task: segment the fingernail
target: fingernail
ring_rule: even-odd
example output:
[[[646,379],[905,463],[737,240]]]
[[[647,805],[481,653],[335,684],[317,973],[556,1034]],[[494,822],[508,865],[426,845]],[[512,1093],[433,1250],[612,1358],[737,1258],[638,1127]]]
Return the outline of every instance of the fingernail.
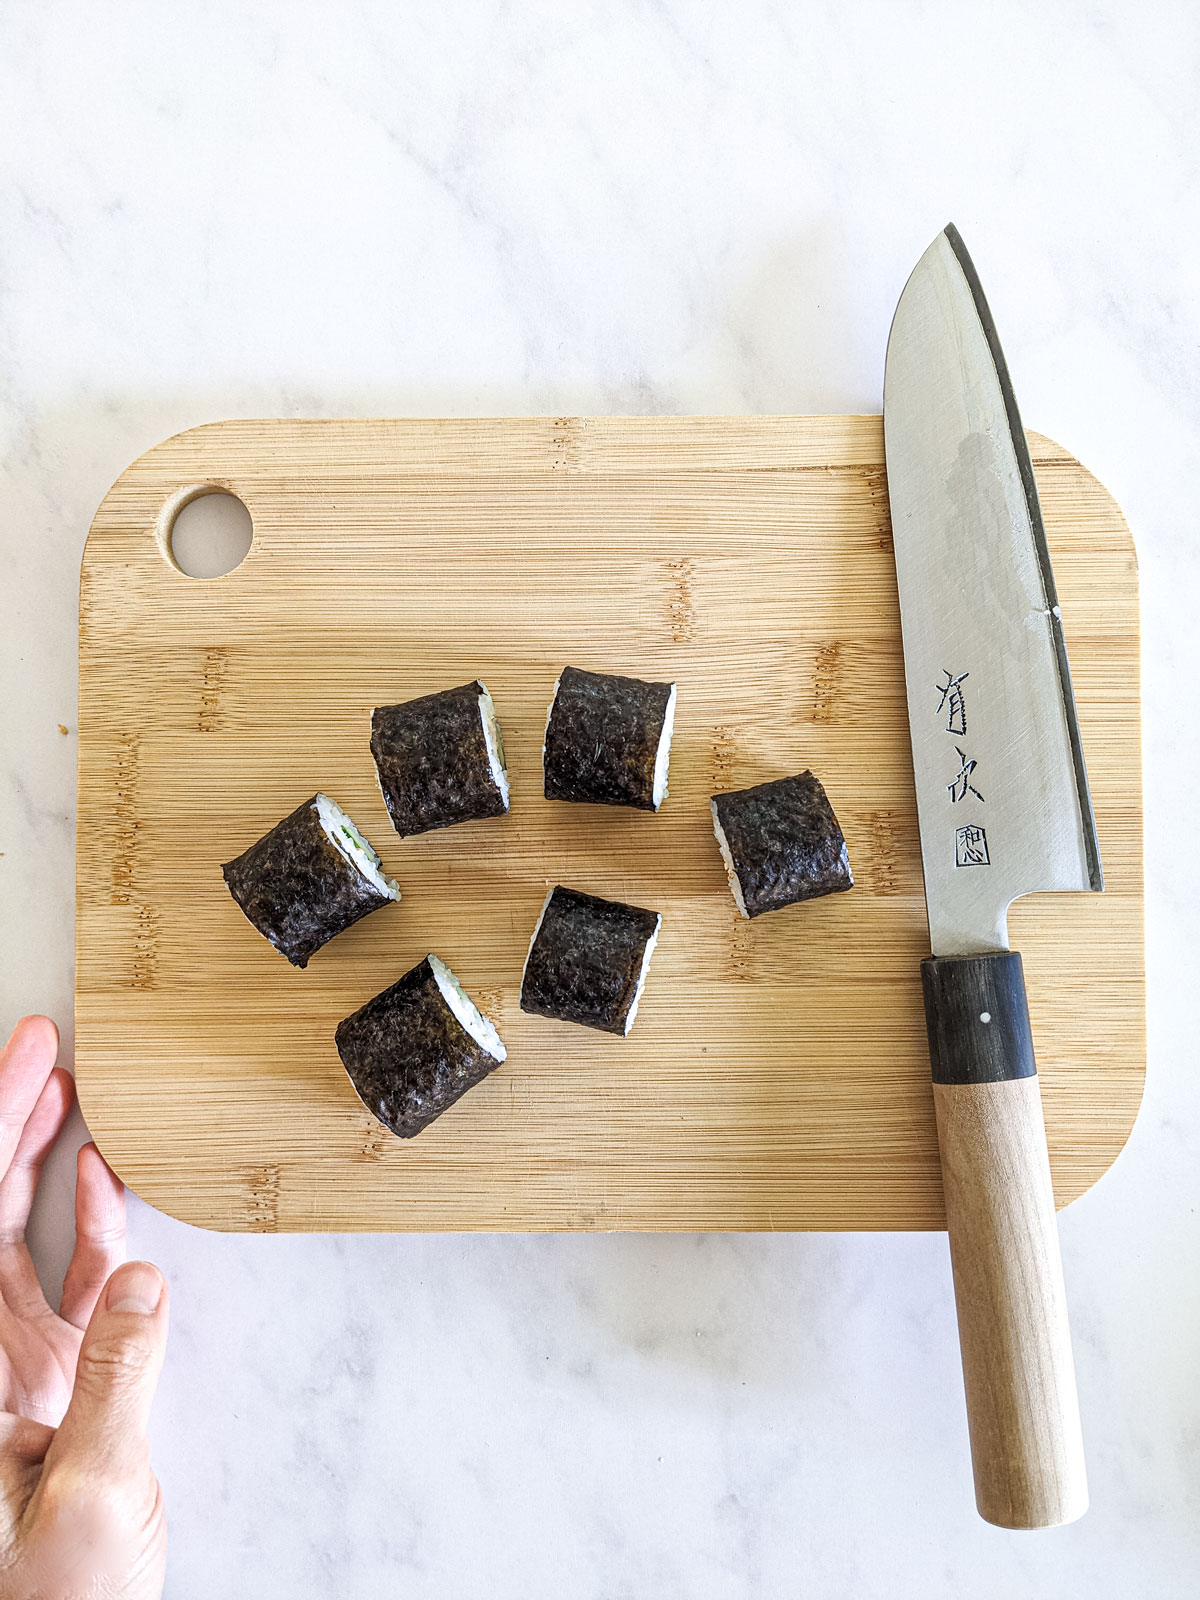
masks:
[[[143,1315],[152,1314],[156,1309],[162,1293],[162,1278],[156,1268],[145,1262],[134,1262],[123,1267],[110,1279],[106,1292],[106,1309],[117,1312],[131,1312]]]

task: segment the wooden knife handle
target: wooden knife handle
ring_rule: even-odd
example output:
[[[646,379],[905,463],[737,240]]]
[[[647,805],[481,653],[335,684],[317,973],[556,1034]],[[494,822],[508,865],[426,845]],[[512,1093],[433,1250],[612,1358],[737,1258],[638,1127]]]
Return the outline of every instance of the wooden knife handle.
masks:
[[[1088,1497],[1079,1414],[1047,1146],[1020,956],[1012,951],[974,957],[932,958],[923,963],[922,974],[940,1152],[978,1510],[988,1522],[1014,1530],[1050,1527],[1073,1521],[1087,1511]]]

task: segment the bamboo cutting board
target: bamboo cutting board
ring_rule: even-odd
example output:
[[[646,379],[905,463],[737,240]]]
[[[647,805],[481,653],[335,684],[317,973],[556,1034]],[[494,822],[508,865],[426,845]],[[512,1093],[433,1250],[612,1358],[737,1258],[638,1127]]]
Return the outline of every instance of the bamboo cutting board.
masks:
[[[878,417],[233,421],[191,430],[152,449],[118,479],[95,516],[81,571],[76,1070],[84,1115],[107,1160],[146,1201],[188,1222],[224,1229],[918,1229],[944,1225],[918,966],[927,948],[880,421]],[[1024,954],[1059,1204],[1085,1191],[1114,1161],[1135,1119],[1144,1073],[1137,591],[1133,545],[1115,502],[1066,451],[1035,435],[1033,450],[1064,615],[1108,883],[1107,893],[1034,896],[1013,908],[1012,941]],[[335,1023],[433,949],[449,962],[506,1039],[508,1062],[415,1141],[392,1139],[356,1100],[333,1047]],[[243,920],[218,868],[320,787],[349,810],[405,893],[294,970]],[[513,788],[512,815],[401,841],[389,826],[367,749],[370,709],[481,676],[502,719]],[[552,683],[566,663],[679,682],[669,797],[659,815],[545,802],[539,752]],[[633,1035],[622,1040],[519,1012],[521,962],[548,884],[556,882],[663,911],[663,932]],[[736,915],[710,828],[707,796],[809,767],[822,778],[846,834],[856,889],[746,923]],[[169,559],[169,524],[181,501],[206,486],[232,489],[251,510],[255,539],[243,565],[217,581],[189,579]]]

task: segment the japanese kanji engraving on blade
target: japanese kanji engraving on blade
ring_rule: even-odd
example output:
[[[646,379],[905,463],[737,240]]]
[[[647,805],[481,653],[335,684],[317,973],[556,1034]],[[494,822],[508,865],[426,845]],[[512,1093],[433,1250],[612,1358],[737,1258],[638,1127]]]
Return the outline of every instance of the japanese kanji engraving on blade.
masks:
[[[1036,890],[1101,889],[1102,875],[1060,617],[1029,454],[999,343],[974,268],[954,227],[948,227],[925,252],[903,291],[888,340],[884,403],[885,446],[902,624],[909,714],[931,942],[935,955],[963,955],[1007,948],[1007,909],[1014,898]]]

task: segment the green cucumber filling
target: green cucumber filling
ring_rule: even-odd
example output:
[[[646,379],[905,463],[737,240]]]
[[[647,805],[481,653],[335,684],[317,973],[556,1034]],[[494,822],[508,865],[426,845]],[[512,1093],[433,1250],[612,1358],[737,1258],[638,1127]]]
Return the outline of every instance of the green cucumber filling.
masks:
[[[325,794],[317,794],[316,806],[320,823],[327,836],[343,858],[368,880],[378,892],[392,900],[400,900],[400,894],[397,884],[381,870],[380,857],[343,810]]]

